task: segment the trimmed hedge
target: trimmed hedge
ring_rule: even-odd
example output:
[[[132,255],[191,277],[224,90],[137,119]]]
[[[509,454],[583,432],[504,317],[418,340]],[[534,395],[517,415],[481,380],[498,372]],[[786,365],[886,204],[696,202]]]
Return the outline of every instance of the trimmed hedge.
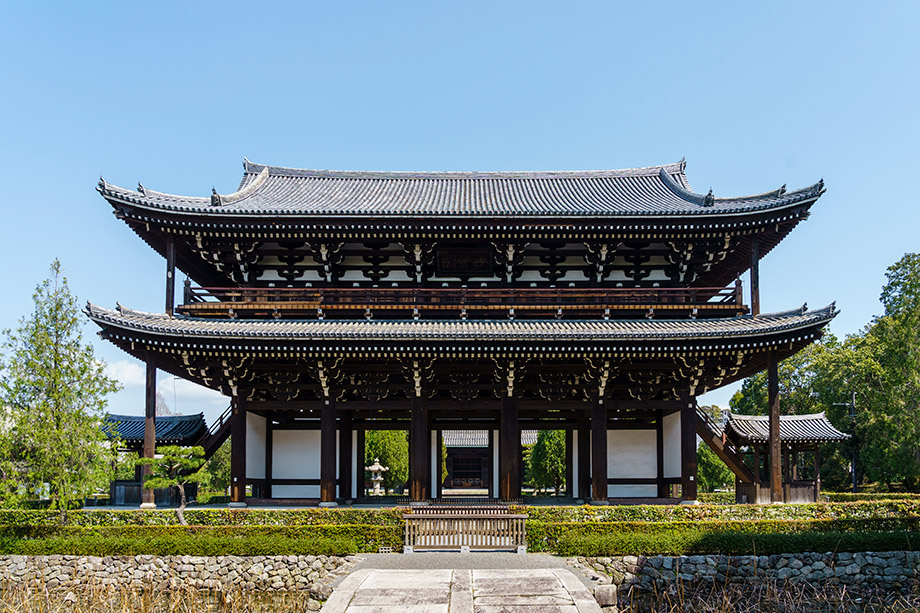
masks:
[[[527,522],[528,548],[532,551],[548,551],[564,555],[587,556],[621,555],[758,554],[791,553],[809,551],[851,551],[913,549],[913,545],[920,544],[920,520],[903,518],[882,518],[874,520],[793,520],[661,522],[572,522],[550,523],[531,521]]]
[[[825,498],[830,502],[845,502],[868,501],[897,500],[901,500],[920,501],[920,494],[899,492],[895,493],[884,493],[880,492],[874,493],[851,493],[823,492],[820,497]]]
[[[102,527],[37,525],[29,526],[0,526],[0,554],[43,555],[61,554],[70,555],[190,555],[207,556],[230,555],[344,555],[363,552],[376,552],[381,545],[399,549],[402,545],[403,530],[396,526],[342,525],[317,526],[237,526],[232,528],[200,526],[120,526]]]
[[[736,504],[736,496],[734,492],[713,492],[709,493],[698,493],[698,502],[705,504]]]

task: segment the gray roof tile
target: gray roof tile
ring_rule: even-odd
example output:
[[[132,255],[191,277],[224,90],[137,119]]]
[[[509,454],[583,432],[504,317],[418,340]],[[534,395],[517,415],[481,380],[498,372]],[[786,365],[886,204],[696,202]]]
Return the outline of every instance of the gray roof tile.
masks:
[[[837,430],[826,417],[825,412],[815,414],[780,416],[780,440],[786,442],[801,442],[805,443],[839,441],[849,439],[850,435]],[[739,439],[744,442],[764,443],[769,441],[769,416],[754,416],[730,414],[726,423],[725,429],[726,433],[735,435]]]
[[[207,429],[203,414],[189,415],[157,416],[155,420],[156,444],[177,444],[190,445],[196,443]],[[144,438],[145,417],[141,415],[117,415],[107,414],[105,418],[103,428],[110,438],[118,437],[129,443],[142,443]]]

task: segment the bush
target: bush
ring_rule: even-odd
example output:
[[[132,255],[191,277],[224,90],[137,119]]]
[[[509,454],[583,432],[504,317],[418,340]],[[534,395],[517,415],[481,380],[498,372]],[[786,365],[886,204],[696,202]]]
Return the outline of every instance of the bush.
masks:
[[[702,492],[698,494],[698,502],[705,504],[736,504],[736,497],[735,492],[731,492]]]
[[[0,553],[24,555],[189,555],[206,556],[229,555],[343,555],[362,552],[376,552],[380,546],[399,548],[402,544],[402,530],[397,527],[362,525],[338,525],[293,527],[269,526],[209,527],[197,526],[119,526],[115,527],[55,526],[40,525],[36,526],[0,526]]]
[[[830,502],[845,502],[868,501],[895,500],[907,500],[920,501],[920,494],[916,493],[906,493],[900,492],[896,493],[886,492],[864,493],[849,493],[823,492],[821,497]]]
[[[527,522],[528,546],[531,551],[549,551],[568,556],[728,554],[734,555],[788,553],[811,551],[850,551],[912,549],[912,540],[920,545],[920,539],[914,532],[920,525],[920,519],[889,518],[873,520],[750,521],[702,522],[665,522],[557,523]]]

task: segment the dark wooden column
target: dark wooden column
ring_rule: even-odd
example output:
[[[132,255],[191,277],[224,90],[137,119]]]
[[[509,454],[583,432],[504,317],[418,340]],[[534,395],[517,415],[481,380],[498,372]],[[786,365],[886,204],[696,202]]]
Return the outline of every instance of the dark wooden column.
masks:
[[[411,501],[422,501],[428,499],[428,492],[430,480],[430,466],[431,462],[429,424],[427,404],[422,397],[413,397],[411,404],[411,416],[409,438],[409,496]]]
[[[352,477],[354,473],[354,469],[352,465],[352,415],[350,411],[339,411],[339,498],[346,500],[352,499]]]
[[[760,312],[759,287],[759,262],[760,256],[759,241],[759,237],[755,235],[751,239],[751,265],[750,270],[751,292],[751,302],[750,307],[752,315],[757,316]]]
[[[607,407],[603,399],[596,399],[593,409],[591,422],[592,438],[592,465],[592,504],[608,504],[607,473]]]
[[[682,475],[682,500],[687,501],[697,501],[697,480],[696,413],[695,400],[687,394],[681,397],[681,453]]]
[[[659,411],[656,427],[656,452],[657,470],[656,474],[657,486],[657,497],[662,498],[669,497],[669,488],[664,479],[664,442],[663,423],[664,411]]]
[[[521,448],[520,431],[518,421],[517,405],[513,397],[505,396],[502,403],[500,419],[499,442],[499,497],[506,502],[520,498],[520,464]]]
[[[231,506],[245,506],[246,480],[246,406],[245,401],[238,397],[233,399],[230,419],[231,437]]]
[[[144,440],[142,458],[153,458],[155,453],[155,427],[157,383],[156,378],[157,371],[156,360],[152,353],[148,352],[146,364],[146,387]],[[143,482],[150,473],[151,466],[143,466],[140,471],[141,485],[141,508],[155,508],[154,491],[143,486]]]
[[[166,264],[167,268],[166,273],[166,313],[173,316],[175,301],[175,241],[173,235],[169,234],[166,237]]]
[[[269,416],[266,420],[265,462],[265,485],[262,493],[262,497],[272,499],[273,445],[273,421]]]
[[[437,470],[436,479],[437,487],[435,492],[433,492],[433,496],[437,498],[441,498],[443,494],[443,482],[442,469],[445,461],[443,437],[443,430],[437,429],[436,438],[437,449],[436,453],[437,461]]]
[[[813,456],[814,468],[815,490],[815,501],[818,501],[821,489],[820,466],[819,449],[819,445],[815,443]]]
[[[590,470],[591,464],[591,431],[589,425],[590,421],[588,416],[589,410],[586,409],[583,415],[579,418],[577,435],[578,441],[578,452],[579,490],[577,494],[578,498],[589,500],[591,496]]]
[[[574,446],[573,442],[574,436],[574,431],[571,427],[565,430],[565,457],[566,471],[565,475],[566,485],[566,496],[571,499],[576,498],[577,494],[573,488],[573,478],[574,456],[573,458]]]
[[[321,437],[320,444],[320,506],[335,506],[336,482],[336,413],[334,401],[326,399],[321,407],[320,422]]]
[[[354,468],[354,476],[357,487],[357,498],[363,498],[365,493],[364,489],[365,479],[365,431],[359,428],[356,433],[356,464]]]
[[[780,402],[778,372],[778,358],[775,350],[770,350],[768,357],[768,396],[769,418],[769,449],[770,471],[771,502],[783,502],[782,479],[782,453],[780,437],[780,425],[779,421],[780,409]]]

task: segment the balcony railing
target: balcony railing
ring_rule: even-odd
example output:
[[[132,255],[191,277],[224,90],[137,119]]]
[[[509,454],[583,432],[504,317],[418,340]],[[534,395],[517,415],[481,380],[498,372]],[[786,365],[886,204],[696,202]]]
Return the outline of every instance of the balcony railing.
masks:
[[[223,288],[186,286],[183,304],[178,311],[190,315],[264,316],[287,317],[308,313],[321,315],[338,311],[450,311],[452,315],[479,312],[515,310],[553,312],[574,311],[607,313],[611,311],[638,311],[653,316],[655,311],[682,311],[681,317],[725,316],[727,312],[737,314],[748,311],[742,302],[741,285],[730,287],[664,288],[544,289],[392,288]]]

